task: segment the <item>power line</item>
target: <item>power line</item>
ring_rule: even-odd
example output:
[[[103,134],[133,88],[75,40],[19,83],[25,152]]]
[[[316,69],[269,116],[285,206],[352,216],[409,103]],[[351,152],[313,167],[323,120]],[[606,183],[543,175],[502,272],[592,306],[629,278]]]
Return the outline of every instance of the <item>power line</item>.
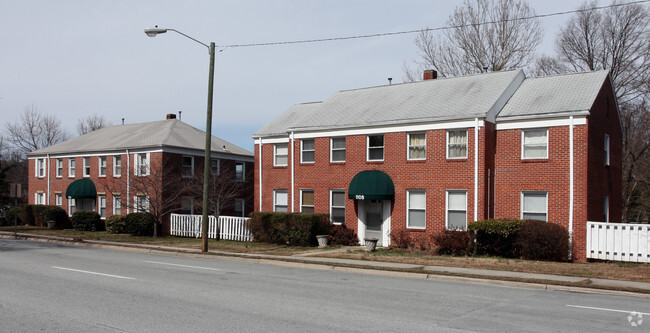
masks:
[[[438,31],[466,27],[476,25],[474,24],[465,24],[467,25],[444,26],[442,27],[403,31],[360,35],[328,38],[287,41],[270,42],[260,43],[240,44],[220,45],[216,47],[223,48],[252,47],[296,44],[300,44],[357,39],[381,37],[417,33],[424,31]],[[650,0],[641,0],[624,3],[615,4],[604,6],[597,6],[584,9],[579,9],[568,11],[550,13],[546,14],[542,14],[505,20],[490,21],[476,24],[477,25],[482,25],[509,22],[539,18],[543,18],[576,13],[594,10],[600,10],[610,8],[650,2]]]

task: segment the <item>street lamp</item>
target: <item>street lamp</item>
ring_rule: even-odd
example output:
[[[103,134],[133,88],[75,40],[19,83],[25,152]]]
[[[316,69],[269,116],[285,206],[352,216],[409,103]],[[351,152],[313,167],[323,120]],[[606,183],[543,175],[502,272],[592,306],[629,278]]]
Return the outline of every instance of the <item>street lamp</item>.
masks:
[[[204,178],[203,191],[202,214],[202,252],[208,252],[208,210],[210,166],[211,148],[212,107],[213,101],[214,62],[215,58],[215,44],[213,41],[208,45],[177,30],[156,27],[143,29],[150,38],[169,31],[173,31],[208,48],[210,57],[208,91],[207,111],[206,122],[205,141],[204,164]]]

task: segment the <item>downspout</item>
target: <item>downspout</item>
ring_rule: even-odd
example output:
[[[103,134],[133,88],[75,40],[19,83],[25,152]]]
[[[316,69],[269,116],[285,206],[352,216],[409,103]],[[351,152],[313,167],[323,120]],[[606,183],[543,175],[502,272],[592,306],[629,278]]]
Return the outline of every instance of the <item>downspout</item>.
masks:
[[[294,183],[295,179],[294,168],[295,165],[294,160],[295,160],[294,153],[294,132],[290,133],[291,154],[291,212],[294,212]]]
[[[570,156],[570,168],[569,172],[570,178],[570,185],[569,192],[570,196],[569,201],[569,231],[569,247],[568,258],[572,260],[572,244],[573,226],[574,204],[574,117],[570,115],[570,136],[569,140]]]
[[[478,221],[478,184],[479,174],[478,170],[479,164],[479,147],[478,149],[479,139],[478,137],[479,133],[479,122],[478,118],[475,118],[474,137],[475,138],[474,143],[474,153],[475,157],[474,166],[475,169],[474,176],[474,221]]]
[[[50,174],[50,168],[51,170],[50,163],[51,163],[49,154],[47,154],[47,203],[45,204],[50,205],[50,181],[51,183]]]
[[[130,204],[130,176],[132,171],[130,165],[130,161],[131,161],[128,148],[127,150],[126,148],[127,166],[127,176],[126,197],[126,213],[129,214],[130,212],[130,208],[129,210]]]
[[[259,153],[258,154],[259,158],[258,159],[259,179],[259,210],[261,213],[262,209],[262,188],[263,190],[262,183],[263,185],[262,178],[262,137],[259,137],[259,144],[258,149]]]

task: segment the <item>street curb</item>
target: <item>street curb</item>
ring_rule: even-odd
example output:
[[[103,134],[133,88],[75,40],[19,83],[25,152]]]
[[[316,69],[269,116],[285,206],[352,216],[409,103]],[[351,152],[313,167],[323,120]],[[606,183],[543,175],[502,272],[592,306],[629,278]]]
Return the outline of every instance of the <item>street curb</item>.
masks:
[[[650,291],[643,290],[635,291],[604,289],[597,286],[589,287],[574,286],[552,283],[557,281],[530,279],[530,281],[516,281],[510,280],[506,277],[491,275],[482,276],[473,274],[469,275],[455,275],[449,272],[438,272],[428,271],[418,272],[406,271],[393,268],[382,267],[375,262],[371,265],[364,266],[360,264],[345,264],[326,262],[310,262],[308,257],[275,256],[255,254],[247,254],[218,251],[204,253],[194,249],[172,248],[154,245],[146,245],[79,239],[64,237],[18,233],[16,238],[24,240],[110,249],[143,253],[148,253],[166,255],[175,255],[181,257],[221,260],[231,262],[262,264],[279,266],[320,270],[331,270],[352,273],[418,279],[497,285],[543,290],[574,292],[594,294],[625,296],[650,299]],[[0,238],[14,238],[14,233],[0,231]]]

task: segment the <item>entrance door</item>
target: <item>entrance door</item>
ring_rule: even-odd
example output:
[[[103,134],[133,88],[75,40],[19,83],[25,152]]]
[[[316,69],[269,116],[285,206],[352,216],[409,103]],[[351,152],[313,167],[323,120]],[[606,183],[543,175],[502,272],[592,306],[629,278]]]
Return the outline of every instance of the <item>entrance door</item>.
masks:
[[[365,202],[366,206],[366,227],[365,238],[377,238],[378,240],[377,244],[383,244],[383,235],[382,231],[383,219],[382,217],[383,209],[382,201],[378,200],[369,200]]]

